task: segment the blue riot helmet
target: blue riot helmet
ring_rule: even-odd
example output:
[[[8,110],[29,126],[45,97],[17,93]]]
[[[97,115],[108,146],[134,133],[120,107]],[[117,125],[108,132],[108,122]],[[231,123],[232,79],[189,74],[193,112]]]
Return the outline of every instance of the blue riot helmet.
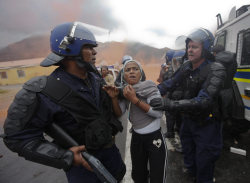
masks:
[[[203,50],[202,57],[206,57],[210,55],[211,55],[211,48],[213,44],[214,40],[214,37],[212,33],[208,30],[203,28],[198,28],[200,29],[196,29],[190,33],[187,37],[186,41],[186,51],[189,41],[201,42],[203,46]]]
[[[46,59],[42,61],[40,65],[45,67],[53,65],[57,65],[66,57],[70,57],[76,60],[82,68],[83,67],[89,64],[89,63],[84,62],[84,61],[81,54],[82,47],[85,45],[90,45],[96,48],[97,44],[97,43],[95,38],[92,32],[91,32],[85,27],[83,23],[79,22],[71,22],[67,23],[61,24],[57,26],[51,31],[50,42],[50,47],[52,52]]]
[[[127,61],[132,60],[134,59],[129,55],[124,55],[122,59],[122,64],[124,65]]]
[[[175,51],[175,52],[173,56],[172,63],[172,67],[174,71],[174,72],[183,64],[184,58],[183,58],[186,52],[185,50],[179,50]]]
[[[174,50],[168,50],[166,53],[165,57],[166,61],[166,63],[168,66],[170,62],[171,63],[173,56],[175,52]]]

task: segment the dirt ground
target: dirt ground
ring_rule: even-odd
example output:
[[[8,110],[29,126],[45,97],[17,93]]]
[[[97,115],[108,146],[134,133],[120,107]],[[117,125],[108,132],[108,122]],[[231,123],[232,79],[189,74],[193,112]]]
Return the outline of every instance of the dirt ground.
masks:
[[[22,85],[9,85],[7,86],[0,86],[0,126],[2,126],[5,119],[7,115],[7,111],[9,106],[14,98],[14,97],[19,90],[21,89]]]

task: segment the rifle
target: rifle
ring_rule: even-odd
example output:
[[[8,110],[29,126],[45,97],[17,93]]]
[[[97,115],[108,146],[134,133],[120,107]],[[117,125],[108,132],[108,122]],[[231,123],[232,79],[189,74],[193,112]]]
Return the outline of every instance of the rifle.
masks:
[[[117,183],[117,181],[109,172],[99,160],[93,156],[88,153],[84,151],[85,152],[81,152],[81,153],[83,157],[89,164],[99,179],[101,181],[104,183]],[[79,146],[79,144],[70,136],[64,131],[61,127],[54,123],[53,122],[47,132],[52,138],[58,141],[60,140],[66,146],[71,146],[69,147],[75,146]]]

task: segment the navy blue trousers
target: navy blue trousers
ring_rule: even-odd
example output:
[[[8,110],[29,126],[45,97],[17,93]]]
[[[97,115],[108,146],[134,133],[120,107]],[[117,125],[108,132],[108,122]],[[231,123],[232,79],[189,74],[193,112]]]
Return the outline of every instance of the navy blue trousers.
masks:
[[[114,144],[111,148],[102,149],[94,154],[93,155],[100,160],[107,170],[115,177],[119,176],[120,172],[124,172],[125,165],[122,159],[118,149]],[[66,175],[69,183],[101,183],[101,182],[97,177],[94,172],[92,172],[88,170],[82,166],[77,167],[73,166],[70,170],[66,172]]]
[[[180,136],[183,150],[184,160],[184,165],[189,171],[192,175],[196,177],[197,183],[211,183],[213,182],[215,163],[217,159],[218,159],[222,149],[222,125],[221,123],[210,118],[205,125],[201,125],[196,122],[191,120],[192,119],[184,118],[183,119],[180,131]]]
[[[175,114],[172,114],[167,111],[165,112],[166,120],[167,132],[169,133],[170,137],[170,138],[174,138],[175,134],[175,130],[174,130],[176,119],[176,118]]]

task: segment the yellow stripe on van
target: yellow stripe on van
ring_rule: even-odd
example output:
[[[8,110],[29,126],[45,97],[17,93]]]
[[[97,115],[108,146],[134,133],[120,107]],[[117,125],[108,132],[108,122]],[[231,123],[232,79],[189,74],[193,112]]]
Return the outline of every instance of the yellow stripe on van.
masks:
[[[250,97],[244,95],[240,95],[242,96],[242,98],[249,100],[250,100]]]
[[[236,81],[248,83],[250,83],[250,79],[236,78],[233,79]]]
[[[237,72],[250,72],[250,69],[237,69]]]

